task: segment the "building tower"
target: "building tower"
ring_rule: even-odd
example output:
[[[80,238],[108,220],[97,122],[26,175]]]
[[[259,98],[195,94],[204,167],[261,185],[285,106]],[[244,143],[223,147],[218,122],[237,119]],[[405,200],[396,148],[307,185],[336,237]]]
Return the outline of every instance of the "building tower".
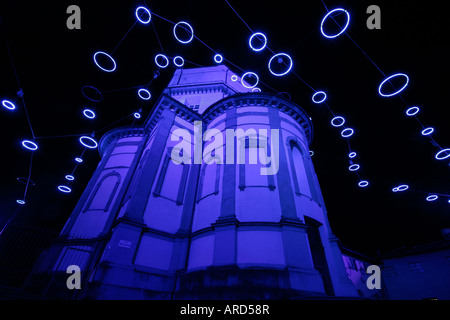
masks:
[[[153,108],[144,125],[115,128],[103,136],[98,146],[102,159],[61,234],[61,244],[50,249],[39,270],[64,273],[65,277],[60,289],[64,291],[67,265],[79,265],[83,275],[83,290],[76,298],[109,299],[279,299],[318,296],[356,297],[357,293],[347,276],[338,243],[330,228],[324,203],[309,152],[313,129],[309,116],[299,106],[277,95],[255,92],[242,85],[240,77],[222,65],[212,67],[176,70],[171,81]],[[249,160],[257,154],[257,162]]]

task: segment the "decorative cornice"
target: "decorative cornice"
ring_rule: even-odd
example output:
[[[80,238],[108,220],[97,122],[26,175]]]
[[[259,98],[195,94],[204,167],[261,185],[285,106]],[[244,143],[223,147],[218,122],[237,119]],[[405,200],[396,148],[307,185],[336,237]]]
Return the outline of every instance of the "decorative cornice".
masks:
[[[123,126],[122,127],[116,128],[106,133],[100,140],[98,149],[101,157],[103,156],[111,142],[117,139],[128,137],[145,136],[146,132],[143,126]]]

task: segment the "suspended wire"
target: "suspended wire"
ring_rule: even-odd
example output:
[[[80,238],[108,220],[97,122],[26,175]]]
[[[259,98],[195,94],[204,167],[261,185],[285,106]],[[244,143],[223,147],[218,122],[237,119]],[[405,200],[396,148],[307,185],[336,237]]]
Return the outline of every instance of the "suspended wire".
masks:
[[[31,152],[30,162],[29,169],[28,177],[24,193],[23,200],[25,201],[29,185],[29,184],[31,177],[32,168],[33,160],[33,154],[35,153]]]
[[[250,27],[244,20],[231,5],[227,0],[224,1],[228,4],[228,5],[239,18],[247,27],[253,34],[254,32]]]
[[[133,28],[136,24],[138,21],[136,20],[135,22],[122,38],[116,46],[112,51],[111,54],[113,54],[125,38]]]

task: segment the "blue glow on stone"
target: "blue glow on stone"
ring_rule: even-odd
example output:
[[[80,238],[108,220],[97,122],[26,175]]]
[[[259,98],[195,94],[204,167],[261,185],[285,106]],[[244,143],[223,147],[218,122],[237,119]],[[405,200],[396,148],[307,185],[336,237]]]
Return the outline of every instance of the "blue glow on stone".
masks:
[[[185,62],[183,58],[180,56],[176,56],[173,58],[173,62],[175,66],[180,67],[184,66],[184,62]],[[181,61],[177,63],[177,60]]]
[[[369,184],[369,182],[365,180],[361,180],[358,184],[358,186],[364,188],[362,187],[367,187]]]
[[[325,101],[327,97],[326,93],[323,91],[317,91],[317,92],[313,94],[312,99],[312,100],[314,103],[319,104]],[[322,99],[318,100],[315,99],[317,95],[322,95],[323,97]]]
[[[23,140],[22,142],[22,146],[29,150],[34,151],[38,149],[38,145],[32,141],[28,140]]]
[[[79,157],[76,157],[75,160],[76,162],[81,163],[83,162],[83,159]]]
[[[350,152],[348,156],[350,159],[351,157],[351,159],[356,157],[357,153],[355,152]]]
[[[436,153],[435,158],[438,160],[442,160],[447,158],[450,157],[450,148],[446,148],[448,149],[443,149]],[[447,153],[447,155],[443,156],[439,156],[443,153]]]
[[[262,51],[266,46],[267,44],[267,40],[266,36],[262,33],[261,32],[257,32],[257,33],[252,34],[250,38],[249,39],[249,45],[252,50],[256,52]],[[260,41],[263,43],[261,47],[254,47],[252,44],[253,38],[256,37],[257,37],[257,39],[263,38],[263,41]]]
[[[26,202],[23,200],[16,200],[17,203],[21,205],[24,205]]]
[[[102,70],[106,72],[112,72],[116,70],[116,63],[114,59],[108,54],[104,52],[100,51],[99,51],[94,54],[94,61],[97,66]],[[97,61],[97,55],[104,55],[109,58],[112,62],[113,64],[113,68],[111,69],[107,69],[102,67]]]
[[[281,76],[285,75],[292,69],[293,63],[292,59],[288,54],[284,53],[278,53],[271,57],[268,64],[268,68],[271,73],[272,74],[276,76]],[[278,57],[277,61],[278,63],[282,63],[283,61],[281,57],[283,57],[283,56],[288,58],[289,62],[289,65],[286,71],[281,73],[277,73],[272,70],[271,65],[273,60],[277,57]]]
[[[173,29],[173,33],[176,39],[181,43],[185,44],[189,43],[193,40],[194,36],[194,32],[192,26],[191,28],[190,24],[184,21],[181,21],[176,24],[175,25]],[[191,37],[187,40],[183,40],[179,39],[176,33],[176,29],[179,25],[183,25],[187,26],[190,30],[191,34]]]
[[[331,121],[332,126],[337,127],[343,126],[345,122],[345,119],[343,117],[339,116],[335,116]],[[340,121],[338,122],[336,124],[336,121]]]
[[[93,138],[87,136],[83,136],[79,138],[80,143],[84,146],[88,148],[93,149],[97,148],[98,144],[97,143]],[[85,140],[89,141],[91,144],[84,142]]]
[[[350,165],[348,169],[351,171],[356,171],[360,169],[360,165],[358,164],[354,164]]]
[[[138,21],[144,24],[148,24],[151,20],[151,14],[149,10],[145,7],[141,6],[137,8],[135,12],[135,15]],[[139,16],[138,11],[141,11],[139,10],[143,10],[149,15],[148,20],[141,20],[141,18]]]
[[[420,110],[419,107],[415,106],[411,107],[406,110],[406,115],[408,116],[412,116],[416,115],[419,111]]]
[[[158,54],[156,55],[154,60],[157,66],[161,68],[165,68],[169,65],[169,61],[167,57],[165,55],[161,54]],[[163,58],[166,62],[164,65],[158,63],[158,59],[159,57]]]
[[[2,104],[5,108],[10,110],[14,110],[16,107],[11,101],[7,100],[2,100]]]
[[[141,99],[145,100],[149,100],[151,97],[151,93],[146,89],[142,89],[142,88],[138,90],[138,95]]]
[[[395,192],[401,192],[406,190],[410,187],[409,186],[404,184],[393,188],[392,191]]]
[[[57,187],[59,191],[60,191],[64,193],[70,193],[72,191],[70,187],[69,189],[69,187],[64,185],[61,185]]]
[[[430,127],[427,128],[421,131],[421,134],[425,136],[428,135],[432,134],[434,132],[434,128]]]
[[[246,88],[255,88],[259,81],[259,78],[257,74],[253,72],[247,72],[243,74],[241,78],[241,84]],[[246,76],[252,76],[256,77],[256,81],[254,85],[250,86],[247,86],[244,82],[244,80]]]
[[[83,112],[84,116],[90,119],[94,119],[96,115],[95,114],[92,110],[88,109],[87,109],[83,110]]]
[[[217,63],[221,63],[223,60],[223,56],[219,54],[215,54],[217,55],[214,55],[214,61]]]
[[[344,9],[340,8],[335,8],[337,9],[332,10],[326,14],[322,20],[320,28],[320,30],[323,36],[327,38],[335,38],[342,34],[348,27],[350,20],[350,16],[348,12]],[[326,20],[331,14],[335,13],[336,12],[343,12],[346,14],[347,18],[346,24],[345,25],[341,30],[339,33],[333,35],[329,35],[324,32],[323,27],[324,24]]]
[[[65,179],[69,181],[72,181],[76,178],[72,175],[67,175],[66,174]]]
[[[378,92],[381,96],[386,97],[390,97],[395,95],[399,93],[405,89],[409,82],[409,77],[405,74],[401,73],[397,73],[397,74],[392,75],[387,78],[379,85]],[[382,93],[382,88],[385,83],[391,79],[396,77],[405,77],[406,79],[406,81],[402,88],[392,93],[386,94],[387,93]]]
[[[430,195],[426,197],[426,201],[434,201],[438,199],[438,195]]]
[[[352,128],[347,128],[343,130],[342,129],[341,136],[345,138],[349,137],[353,135],[354,131]]]

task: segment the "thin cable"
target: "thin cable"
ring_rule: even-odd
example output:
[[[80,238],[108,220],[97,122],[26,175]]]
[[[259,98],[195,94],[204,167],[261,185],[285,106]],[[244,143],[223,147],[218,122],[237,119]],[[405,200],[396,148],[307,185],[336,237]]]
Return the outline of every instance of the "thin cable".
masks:
[[[101,129],[95,132],[97,132],[97,133],[102,131],[108,128],[121,121],[133,115],[133,113],[131,114],[129,114],[122,118],[112,123]]]
[[[128,34],[131,31],[138,21],[136,20],[135,22],[122,38],[116,46],[112,51],[111,54],[113,54],[125,38]]]
[[[154,30],[157,40],[161,49],[162,53],[164,53],[164,50],[160,41],[158,34],[156,30],[156,28],[153,22],[152,25],[152,26]]]
[[[225,0],[225,1],[228,5],[239,18],[247,27],[253,34],[254,32],[244,20],[231,5],[227,0]]]
[[[17,72],[12,55],[9,44],[7,38],[5,29],[3,24],[3,20],[1,16],[0,17],[0,21],[2,28],[6,45],[11,63],[15,76],[19,88],[21,88],[20,82],[19,79]]]
[[[34,140],[35,138],[35,136],[34,131],[32,127],[30,119],[28,113],[26,106],[25,101],[23,97],[23,95],[21,98],[24,108],[26,116],[30,129],[31,133],[33,137]]]
[[[90,135],[86,133],[80,133],[82,134],[78,134],[62,135],[49,136],[39,137],[35,137],[36,140],[43,139],[55,138],[59,138],[72,137],[77,136]]]
[[[31,152],[30,164],[29,168],[29,172],[27,181],[24,194],[23,199],[25,201],[28,189],[29,183],[31,176],[32,167],[33,159],[33,154],[35,153]]]

